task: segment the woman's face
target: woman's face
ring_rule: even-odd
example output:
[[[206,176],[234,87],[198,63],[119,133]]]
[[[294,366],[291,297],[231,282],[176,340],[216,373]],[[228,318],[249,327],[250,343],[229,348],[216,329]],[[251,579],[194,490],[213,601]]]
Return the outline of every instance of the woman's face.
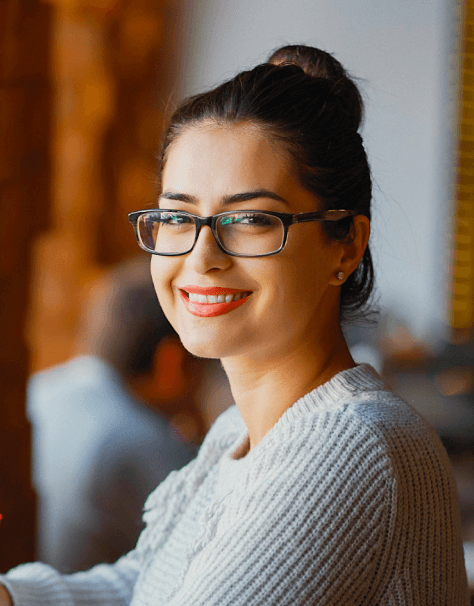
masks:
[[[328,240],[319,221],[290,226],[286,246],[281,252],[273,256],[256,258],[232,257],[219,250],[209,227],[203,227],[193,250],[187,254],[175,257],[153,256],[151,264],[153,281],[163,310],[188,350],[198,356],[217,358],[240,356],[268,360],[290,354],[309,341],[324,338],[339,327],[339,288],[335,275],[340,268],[344,245]],[[196,215],[207,216],[230,210],[258,210],[291,213],[311,212],[318,209],[317,199],[302,187],[292,175],[284,156],[259,128],[249,125],[223,126],[206,124],[190,127],[181,134],[169,149],[162,180],[161,208],[183,210]],[[189,304],[189,292],[193,287],[222,289],[221,294],[245,293],[239,303],[218,308],[216,303]],[[229,203],[228,198],[237,194],[248,194],[250,200]],[[263,190],[274,193],[282,201],[257,193]],[[173,200],[162,197],[173,193]],[[226,313],[216,313],[223,307]]]

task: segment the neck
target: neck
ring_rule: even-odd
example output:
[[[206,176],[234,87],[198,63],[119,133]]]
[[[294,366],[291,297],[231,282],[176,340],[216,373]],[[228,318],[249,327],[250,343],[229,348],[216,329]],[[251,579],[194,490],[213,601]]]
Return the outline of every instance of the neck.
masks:
[[[284,413],[289,408],[301,397],[328,381],[336,374],[355,365],[339,326],[336,339],[332,339],[330,347],[321,348],[321,343],[314,340],[276,357],[267,356],[263,359],[251,359],[244,357],[231,357],[222,359],[222,363],[229,379],[233,397],[247,426],[251,448],[256,446]]]

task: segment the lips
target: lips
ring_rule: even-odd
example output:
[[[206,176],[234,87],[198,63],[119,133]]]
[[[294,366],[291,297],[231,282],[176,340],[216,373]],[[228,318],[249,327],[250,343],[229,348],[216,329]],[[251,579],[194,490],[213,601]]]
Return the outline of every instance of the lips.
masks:
[[[249,298],[252,292],[237,289],[218,287],[185,286],[179,289],[181,299],[187,310],[193,315],[201,317],[212,317],[222,315],[230,312],[244,304]]]

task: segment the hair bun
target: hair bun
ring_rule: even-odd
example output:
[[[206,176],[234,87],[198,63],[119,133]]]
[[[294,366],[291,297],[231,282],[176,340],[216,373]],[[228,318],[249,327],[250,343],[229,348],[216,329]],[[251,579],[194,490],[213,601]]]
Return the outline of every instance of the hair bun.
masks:
[[[362,120],[363,110],[363,103],[358,88],[347,74],[341,63],[329,53],[317,48],[300,45],[291,45],[278,48],[268,59],[268,64],[279,65],[295,65],[300,67],[308,77],[324,79],[334,83],[330,91],[339,98],[343,112],[352,128],[357,131]]]
[[[317,48],[299,45],[289,45],[281,48],[275,51],[268,59],[268,63],[276,65],[287,64],[298,65],[307,75],[317,78],[322,78],[330,80],[338,80],[346,76],[345,70],[339,62],[330,54]]]

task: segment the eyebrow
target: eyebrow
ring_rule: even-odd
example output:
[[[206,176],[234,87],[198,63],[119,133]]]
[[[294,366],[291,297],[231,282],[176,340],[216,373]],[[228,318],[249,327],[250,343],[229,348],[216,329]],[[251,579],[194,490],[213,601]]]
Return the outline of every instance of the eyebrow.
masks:
[[[265,198],[273,199],[288,205],[287,199],[286,200],[274,192],[264,189],[255,190],[230,195],[226,195],[221,198],[221,203],[224,205],[235,203],[244,202],[256,199]],[[162,199],[179,201],[196,205],[199,203],[198,199],[192,195],[169,191],[165,191],[158,197]]]

